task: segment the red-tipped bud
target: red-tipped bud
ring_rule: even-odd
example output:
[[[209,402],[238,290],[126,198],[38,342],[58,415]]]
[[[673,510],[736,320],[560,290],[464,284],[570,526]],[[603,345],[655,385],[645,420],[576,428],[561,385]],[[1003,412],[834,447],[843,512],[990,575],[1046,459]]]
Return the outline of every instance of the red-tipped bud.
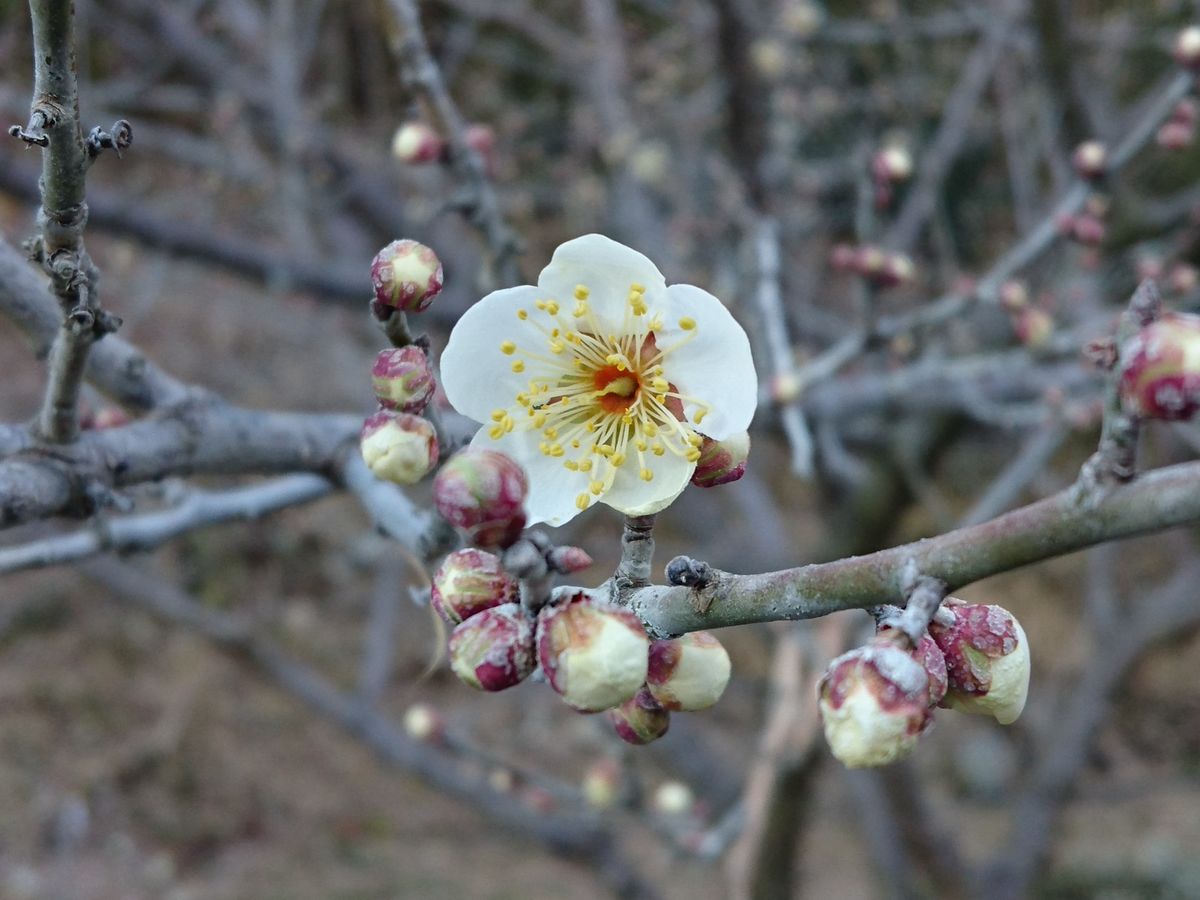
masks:
[[[1177,102],[1171,113],[1170,121],[1177,122],[1190,127],[1196,123],[1198,112],[1196,101],[1190,97],[1186,97]]]
[[[913,658],[924,668],[928,681],[928,707],[936,707],[944,698],[948,688],[948,673],[944,655],[932,637],[926,631],[917,646],[912,652]],[[878,633],[882,635],[890,634],[894,631],[889,625],[879,628]],[[926,724],[931,724],[931,718]],[[907,638],[904,643],[907,647]]]
[[[900,253],[889,253],[872,246],[860,248],[857,264],[859,273],[879,288],[888,288],[910,283],[914,280],[916,272],[914,264],[908,256]]]
[[[495,167],[495,149],[496,137],[495,132],[491,126],[483,124],[471,124],[465,129],[464,136],[466,143],[482,158],[487,172],[492,173]]]
[[[609,710],[608,715],[618,736],[629,744],[642,745],[655,741],[667,733],[670,722],[670,713],[659,704],[647,687],[643,686],[634,696],[617,707]]]
[[[634,696],[646,681],[649,641],[639,620],[629,611],[580,593],[563,602],[543,608],[538,618],[537,645],[539,661],[551,685],[571,707],[582,712],[598,712],[615,707]]]
[[[1094,140],[1084,142],[1077,146],[1072,159],[1073,165],[1077,173],[1083,178],[1093,180],[1100,178],[1105,174],[1108,162],[1107,148],[1102,142]]]
[[[874,281],[882,278],[888,259],[888,254],[878,247],[871,245],[865,245],[857,248],[854,264],[854,270],[859,274]]]
[[[488,609],[473,616],[455,627],[449,641],[449,654],[452,670],[467,686],[486,691],[498,691],[514,686],[526,678],[535,668],[533,624],[516,602]]]
[[[413,240],[401,239],[392,242],[378,252],[371,264],[371,277],[377,304],[407,312],[421,312],[430,305],[442,289],[443,271],[440,260],[430,248]]]
[[[402,722],[405,732],[415,740],[425,742],[437,742],[445,732],[445,719],[438,710],[428,704],[422,703],[417,703],[412,705],[405,711]]]
[[[466,531],[472,542],[481,546],[508,546],[519,536],[525,521],[523,505],[528,493],[528,482],[522,467],[509,457],[496,451],[467,449],[456,454],[447,461],[434,480],[433,491],[435,505],[439,513],[451,524]]]
[[[591,556],[581,548],[572,546],[560,546],[553,549],[549,554],[547,558],[548,563],[553,570],[561,574],[573,574],[587,569],[594,563]]]
[[[372,382],[375,394],[382,407],[409,413],[419,413],[425,408],[433,394],[436,386],[431,366],[425,352],[419,347],[409,345],[402,347],[379,351],[372,369]]]
[[[1086,246],[1097,246],[1103,241],[1106,231],[1104,222],[1096,216],[1084,213],[1074,217],[1071,235],[1075,241]]]
[[[871,167],[873,176],[880,181],[892,183],[904,182],[911,177],[913,170],[913,160],[907,148],[899,145],[892,145],[885,148],[876,153],[872,160]]]
[[[1180,421],[1190,419],[1200,407],[1200,316],[1169,312],[1163,314],[1160,319],[1144,327],[1120,349],[1121,368],[1120,393],[1125,410],[1136,416]]]
[[[1019,310],[1012,315],[1013,328],[1018,340],[1022,345],[1036,348],[1044,345],[1053,334],[1055,325],[1052,317],[1045,311],[1037,307],[1030,306]]]
[[[1167,274],[1166,285],[1169,292],[1178,295],[1186,295],[1195,291],[1200,281],[1200,273],[1195,266],[1185,263],[1175,263]]]
[[[591,764],[585,772],[581,781],[581,790],[586,803],[594,809],[610,809],[621,800],[625,785],[620,764],[612,758],[602,758]]]
[[[428,125],[420,122],[408,122],[399,126],[394,134],[391,148],[393,156],[404,164],[420,164],[436,161],[442,156],[445,146],[444,142],[434,129]]]
[[[857,271],[858,251],[853,245],[845,243],[838,243],[831,248],[829,256],[830,265],[834,270],[842,272]]]
[[[449,553],[432,578],[431,605],[448,624],[455,625],[485,610],[504,604],[515,602],[520,594],[517,581],[504,570],[499,558],[485,551],[469,548]]]
[[[1191,145],[1194,138],[1194,124],[1177,121],[1169,121],[1160,127],[1156,134],[1156,142],[1161,148],[1171,151],[1176,151],[1184,149]]]
[[[857,648],[833,660],[821,681],[819,706],[826,739],[834,756],[845,765],[852,768],[889,764],[911,752],[928,721],[930,691],[925,670],[912,656],[888,640]]]
[[[436,465],[439,454],[437,438],[432,425],[425,419],[412,414],[381,410],[365,420],[360,435],[360,449],[363,460],[376,477],[402,485],[414,484],[426,475]]]
[[[1001,307],[1010,313],[1015,312],[1029,305],[1029,295],[1025,283],[1019,280],[1010,280],[1003,283],[999,289],[998,300]]]
[[[1193,68],[1200,67],[1200,26],[1193,25],[1182,29],[1177,36],[1173,48],[1173,56],[1178,64],[1187,68]]]
[[[750,447],[750,438],[748,432],[741,432],[719,441],[705,437],[700,448],[700,456],[690,482],[696,486],[706,488],[725,484],[739,480],[744,475]]]
[[[794,401],[800,396],[801,386],[799,379],[793,373],[780,373],[772,378],[769,387],[771,399],[779,405],[785,405]]]
[[[717,702],[727,686],[731,671],[730,659],[724,647],[711,633],[701,631],[683,635],[679,639],[657,640],[650,645],[648,670],[646,686],[657,702],[668,711],[694,711],[708,708]]]
[[[967,603],[949,597],[930,625],[930,632],[944,656],[948,674],[948,690],[942,702],[943,706],[972,714],[991,715],[1002,724],[1009,724],[1017,719],[1025,705],[1030,675],[1030,656],[1026,636],[1018,621],[1011,613],[999,606]]]

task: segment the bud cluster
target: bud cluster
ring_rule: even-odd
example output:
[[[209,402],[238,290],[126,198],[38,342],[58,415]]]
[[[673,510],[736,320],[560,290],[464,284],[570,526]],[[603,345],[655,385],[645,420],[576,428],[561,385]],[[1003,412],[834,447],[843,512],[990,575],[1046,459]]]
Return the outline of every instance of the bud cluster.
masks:
[[[847,244],[837,244],[830,251],[830,264],[835,270],[860,275],[877,288],[888,288],[909,284],[915,279],[916,271],[912,260],[905,254],[887,251],[873,245],[854,246]]]
[[[403,123],[397,128],[392,141],[392,154],[398,161],[407,165],[417,165],[447,161],[450,156],[449,144],[430,126],[422,122],[415,121]],[[482,157],[489,172],[493,168],[495,133],[489,125],[471,124],[464,129],[464,142]]]
[[[876,208],[883,210],[888,208],[893,202],[896,186],[909,180],[913,173],[913,160],[908,148],[900,144],[892,144],[881,149],[872,158],[870,167]]]
[[[1024,707],[1031,670],[1026,636],[1014,616],[999,606],[972,604],[948,597],[914,649],[908,638],[884,622],[874,640],[833,660],[821,681],[819,704],[826,739],[835,757],[848,767],[887,765],[913,751],[920,736],[932,726],[935,708],[944,707],[963,712],[993,716],[1001,724],[1013,723]]]

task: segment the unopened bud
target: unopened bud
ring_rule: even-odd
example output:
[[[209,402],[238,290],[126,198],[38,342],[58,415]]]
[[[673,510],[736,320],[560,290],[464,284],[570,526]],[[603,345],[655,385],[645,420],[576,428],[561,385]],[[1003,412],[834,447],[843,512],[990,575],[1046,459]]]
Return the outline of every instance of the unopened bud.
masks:
[[[1045,311],[1037,307],[1029,306],[1017,311],[1012,317],[1013,328],[1018,340],[1022,345],[1034,348],[1044,346],[1053,334],[1055,326],[1053,318]]]
[[[1194,138],[1194,124],[1177,121],[1169,121],[1160,127],[1156,134],[1156,143],[1164,149],[1172,151],[1182,150],[1190,146]]]
[[[691,479],[691,484],[705,488],[722,485],[739,480],[744,475],[750,447],[750,435],[744,431],[719,441],[705,437],[700,447],[700,456]]]
[[[801,39],[809,37],[819,29],[824,19],[824,13],[821,7],[809,0],[792,0],[783,9],[780,14],[780,24],[785,31]]]
[[[1105,174],[1108,161],[1107,147],[1100,141],[1091,140],[1081,143],[1075,150],[1072,160],[1076,172],[1083,178],[1093,180],[1100,178]]]
[[[1095,215],[1081,214],[1074,218],[1071,235],[1077,242],[1086,246],[1098,246],[1105,238],[1106,229],[1103,221]]]
[[[724,692],[731,674],[730,659],[724,647],[711,633],[701,631],[683,635],[679,639],[657,640],[650,644],[647,688],[660,705],[670,711],[692,711],[704,709],[714,705]]]
[[[391,148],[393,156],[404,164],[421,164],[438,160],[444,152],[444,142],[434,129],[425,123],[417,122],[408,122],[399,126],[394,134]]]
[[[837,271],[845,272],[856,271],[858,266],[858,251],[853,245],[845,243],[838,243],[831,248],[829,256],[830,265]]]
[[[432,577],[431,605],[448,624],[455,625],[487,609],[516,601],[519,595],[518,582],[505,571],[499,558],[482,550],[469,548],[456,551],[448,555]]]
[[[465,142],[480,156],[489,175],[493,173],[495,168],[495,149],[496,137],[494,129],[490,125],[476,123],[467,126],[464,132]]]
[[[449,654],[452,670],[467,685],[483,691],[498,691],[514,686],[526,678],[535,668],[533,624],[516,602],[488,609],[475,615],[456,626],[449,639]]]
[[[490,788],[497,793],[506,794],[511,793],[515,788],[517,784],[517,778],[511,770],[501,767],[497,767],[488,772],[488,783]]]
[[[819,705],[826,739],[834,756],[845,765],[852,768],[889,764],[911,752],[929,719],[928,701],[930,694],[926,671],[911,655],[890,642],[875,642],[848,652],[832,661],[821,682]]]
[[[1177,263],[1172,266],[1167,275],[1166,284],[1167,288],[1171,293],[1179,295],[1187,295],[1195,291],[1200,280],[1200,273],[1195,266],[1187,263]]]
[[[1171,113],[1170,120],[1176,122],[1189,126],[1193,126],[1196,122],[1198,113],[1196,100],[1190,97],[1185,97],[1177,102]]]
[[[886,182],[896,183],[905,181],[912,176],[913,168],[912,158],[907,148],[899,145],[892,145],[880,150],[872,159],[872,173],[876,179]]]
[[[771,399],[779,405],[785,405],[794,401],[800,396],[801,386],[799,379],[793,374],[789,372],[779,374],[773,377],[770,383],[769,388]]]
[[[443,466],[434,480],[433,491],[434,503],[439,513],[451,524],[466,531],[472,542],[480,546],[508,546],[519,537],[525,521],[524,503],[528,493],[528,482],[522,467],[507,455],[496,451],[468,449],[455,454]]]
[[[1173,55],[1177,63],[1183,67],[1194,68],[1200,66],[1200,26],[1193,25],[1182,29],[1177,36],[1173,48]]]
[[[585,772],[581,782],[581,789],[585,802],[594,809],[609,809],[616,805],[621,798],[624,786],[621,766],[617,761],[609,758],[603,758],[591,764]]]
[[[1125,410],[1135,416],[1178,421],[1190,419],[1200,407],[1200,316],[1182,313],[1166,312],[1159,319],[1143,328],[1125,343],[1120,352],[1121,375],[1120,393]]]
[[[423,418],[412,414],[381,410],[365,420],[360,435],[360,450],[363,460],[376,477],[401,485],[414,484],[430,472],[437,463],[439,452],[436,434],[431,424]]]
[[[1025,705],[1030,675],[1030,655],[1025,633],[1014,616],[1000,606],[965,603],[950,597],[929,626],[930,633],[944,654],[950,684],[941,705],[964,712],[992,716],[1001,724],[1010,724],[1018,718]]]
[[[1010,280],[1003,283],[999,289],[998,296],[999,303],[1002,308],[1010,313],[1015,312],[1029,305],[1029,296],[1027,288],[1024,282],[1019,280]]]
[[[371,277],[377,304],[407,312],[421,312],[430,305],[442,289],[443,271],[440,260],[430,248],[411,239],[401,239],[392,242],[378,252],[371,264]]]
[[[132,420],[128,413],[123,409],[117,406],[108,405],[101,408],[95,413],[91,420],[91,428],[95,430],[101,430],[120,427],[129,424]]]
[[[431,366],[425,352],[417,346],[408,345],[403,347],[386,349],[379,352],[372,369],[372,382],[375,394],[382,407],[409,413],[420,413],[432,397],[436,386]]]
[[[635,745],[643,745],[656,740],[667,733],[670,722],[670,713],[660,705],[647,687],[643,686],[634,696],[608,712],[609,717],[618,736],[628,743]]]
[[[931,635],[927,631],[922,634],[921,639],[915,649],[911,651],[913,658],[924,668],[928,681],[928,707],[936,707],[944,698],[948,688],[948,674],[944,655]],[[881,635],[894,634],[894,628],[885,625],[877,631]],[[908,639],[904,637],[905,646],[908,646]]]
[[[771,38],[765,38],[755,41],[750,48],[750,59],[757,73],[766,81],[777,81],[786,74],[790,54],[787,47],[782,41]]]
[[[430,742],[438,740],[445,731],[445,721],[441,714],[429,704],[417,703],[412,705],[405,711],[402,722],[405,732],[415,740],[423,742]]]
[[[695,806],[695,797],[690,787],[680,781],[667,781],[658,786],[653,793],[651,803],[653,810],[663,816],[672,817],[684,816],[692,812]]]
[[[591,556],[581,548],[572,546],[560,546],[555,548],[547,555],[547,562],[552,569],[561,574],[573,574],[587,569],[594,563]]]
[[[538,658],[550,684],[571,707],[582,712],[598,712],[617,706],[635,695],[644,683],[647,675],[649,641],[639,620],[627,610],[580,593],[565,601],[543,608],[538,617],[537,644]]]

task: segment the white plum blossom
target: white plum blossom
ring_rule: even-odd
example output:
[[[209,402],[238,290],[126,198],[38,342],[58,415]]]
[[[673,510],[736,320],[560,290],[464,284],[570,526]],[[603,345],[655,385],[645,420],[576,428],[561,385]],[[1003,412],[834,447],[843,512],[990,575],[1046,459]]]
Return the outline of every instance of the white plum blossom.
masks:
[[[494,291],[467,310],[454,328],[441,361],[442,384],[449,402],[461,413],[485,424],[472,441],[472,448],[499,450],[519,462],[529,474],[528,522],[560,525],[599,501],[629,515],[644,515],[664,509],[684,490],[695,469],[704,436],[719,440],[746,430],[756,407],[757,379],[746,334],[717,297],[689,284],[666,285],[663,275],[645,256],[605,237],[591,233],[559,246],[536,284]]]

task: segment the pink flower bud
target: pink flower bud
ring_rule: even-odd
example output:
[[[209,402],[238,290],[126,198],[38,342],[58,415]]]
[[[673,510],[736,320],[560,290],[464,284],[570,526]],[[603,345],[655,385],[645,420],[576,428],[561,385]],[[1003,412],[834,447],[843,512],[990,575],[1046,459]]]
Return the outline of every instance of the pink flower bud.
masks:
[[[493,173],[495,166],[495,149],[496,135],[491,126],[482,124],[471,124],[465,129],[464,136],[466,143],[482,158],[486,170],[489,174]]]
[[[444,142],[433,128],[422,122],[408,122],[399,126],[394,135],[392,143],[392,154],[399,161],[406,164],[421,164],[438,160],[444,152]]]
[[[905,147],[898,145],[892,145],[881,150],[873,157],[871,166],[873,176],[879,181],[895,183],[904,181],[911,177],[913,170],[913,163],[911,155]]]
[[[372,262],[371,275],[377,304],[408,312],[420,312],[427,308],[442,289],[443,273],[441,262],[431,249],[413,240],[401,239],[392,242],[379,251]]]
[[[402,485],[414,484],[426,475],[436,465],[439,453],[436,435],[432,426],[426,419],[410,414],[381,410],[365,420],[360,435],[360,450],[364,461],[376,477]]]
[[[1167,312],[1158,320],[1144,327],[1121,348],[1120,359],[1121,369],[1120,392],[1124,408],[1133,415],[1177,421],[1190,419],[1200,407],[1200,316]]]
[[[524,503],[528,493],[528,482],[522,467],[509,457],[496,451],[468,449],[455,454],[440,470],[433,483],[434,503],[439,513],[451,524],[466,531],[474,543],[483,546],[509,546],[519,535],[525,523]]]
[[[1100,141],[1091,140],[1081,143],[1075,150],[1072,160],[1076,172],[1083,178],[1093,180],[1100,178],[1105,174],[1108,160],[1106,146]]]
[[[673,711],[695,711],[713,706],[723,693],[730,678],[731,666],[728,654],[719,641],[709,632],[700,631],[683,635],[679,639],[655,640],[650,646],[646,686],[655,699],[663,708]]]
[[[744,474],[750,446],[750,435],[744,431],[719,441],[704,437],[696,467],[690,482],[696,486],[706,488],[725,484],[739,480]]]
[[[785,405],[794,401],[799,397],[801,390],[799,379],[791,373],[780,373],[772,378],[769,388],[771,398],[776,404]]]
[[[375,394],[381,406],[388,409],[396,409],[408,413],[420,413],[432,397],[436,385],[427,355],[421,348],[411,345],[398,348],[386,349],[379,352],[372,369],[372,381]]]
[[[1171,151],[1178,151],[1190,146],[1194,138],[1194,124],[1176,121],[1169,121],[1161,126],[1156,134],[1156,143],[1164,149]]]
[[[1008,312],[1015,312],[1029,305],[1029,295],[1025,283],[1019,280],[1009,280],[1002,284],[998,293],[999,305]]]
[[[848,767],[880,766],[893,762],[912,751],[930,716],[928,705],[930,691],[925,670],[912,656],[886,640],[854,649],[832,661],[821,682],[819,705],[826,739],[834,756]]]
[[[618,736],[628,743],[635,745],[647,744],[665,735],[668,730],[670,722],[670,713],[659,704],[647,687],[643,686],[634,696],[620,705],[608,711],[608,715]]]
[[[440,712],[428,704],[418,703],[412,705],[405,711],[402,722],[405,732],[415,740],[423,742],[434,742],[440,739],[445,730],[445,722]]]
[[[829,259],[831,267],[837,271],[847,272],[857,269],[858,253],[855,247],[846,243],[838,243],[831,248]]]
[[[864,245],[857,249],[854,265],[854,269],[861,275],[873,280],[883,277],[884,271],[888,261],[888,254],[876,246],[870,245]]]
[[[1017,719],[1025,705],[1030,674],[1030,659],[1027,639],[1019,623],[1011,613],[999,606],[967,603],[949,597],[930,626],[930,633],[943,653],[948,673],[948,689],[941,705],[964,712],[992,716],[1002,724],[1009,724]]]
[[[571,574],[585,570],[593,565],[593,558],[581,548],[572,546],[560,546],[553,549],[549,554],[547,559],[548,563],[553,570],[562,574]]]
[[[448,624],[455,625],[477,614],[493,607],[517,601],[519,594],[518,582],[504,570],[499,558],[484,551],[470,548],[453,552],[446,557],[432,578],[431,605]]]
[[[635,695],[646,680],[649,642],[639,620],[629,611],[580,593],[565,601],[543,608],[538,619],[537,644],[539,661],[551,685],[571,707],[582,712],[598,712],[617,706]]]
[[[1200,26],[1193,25],[1182,29],[1177,36],[1173,48],[1173,56],[1178,64],[1187,68],[1194,68],[1200,65]]]
[[[1074,218],[1072,236],[1077,242],[1086,246],[1097,246],[1103,241],[1106,231],[1104,222],[1096,216],[1088,214],[1080,214]]]
[[[452,670],[467,686],[486,691],[498,691],[514,686],[526,678],[535,668],[533,625],[517,603],[512,603],[485,610],[460,623],[452,632],[449,642],[449,654]]]
[[[924,669],[929,682],[928,686],[929,708],[936,707],[944,698],[948,688],[948,673],[944,656],[937,644],[927,631],[925,632],[916,648],[912,652],[912,656]],[[889,625],[877,629],[881,636],[895,631]],[[932,720],[928,719],[926,725],[930,724]],[[907,646],[907,638],[904,645]]]
[[[95,413],[91,420],[90,427],[96,430],[101,430],[119,427],[129,424],[132,420],[128,413],[120,407],[109,405],[101,408]]]
[[[1017,311],[1012,317],[1013,327],[1018,340],[1022,345],[1030,347],[1041,347],[1050,339],[1054,331],[1054,322],[1051,316],[1040,308],[1029,306]]]
[[[1198,111],[1196,101],[1190,97],[1186,97],[1177,102],[1171,113],[1170,121],[1177,122],[1190,127],[1196,123]]]
[[[597,809],[609,809],[618,803],[623,792],[624,781],[620,764],[615,759],[603,758],[591,764],[584,773],[581,784],[581,789],[585,802],[591,807]]]
[[[1185,263],[1175,263],[1167,274],[1167,288],[1171,293],[1179,295],[1186,295],[1195,291],[1200,281],[1200,274],[1195,266]]]

